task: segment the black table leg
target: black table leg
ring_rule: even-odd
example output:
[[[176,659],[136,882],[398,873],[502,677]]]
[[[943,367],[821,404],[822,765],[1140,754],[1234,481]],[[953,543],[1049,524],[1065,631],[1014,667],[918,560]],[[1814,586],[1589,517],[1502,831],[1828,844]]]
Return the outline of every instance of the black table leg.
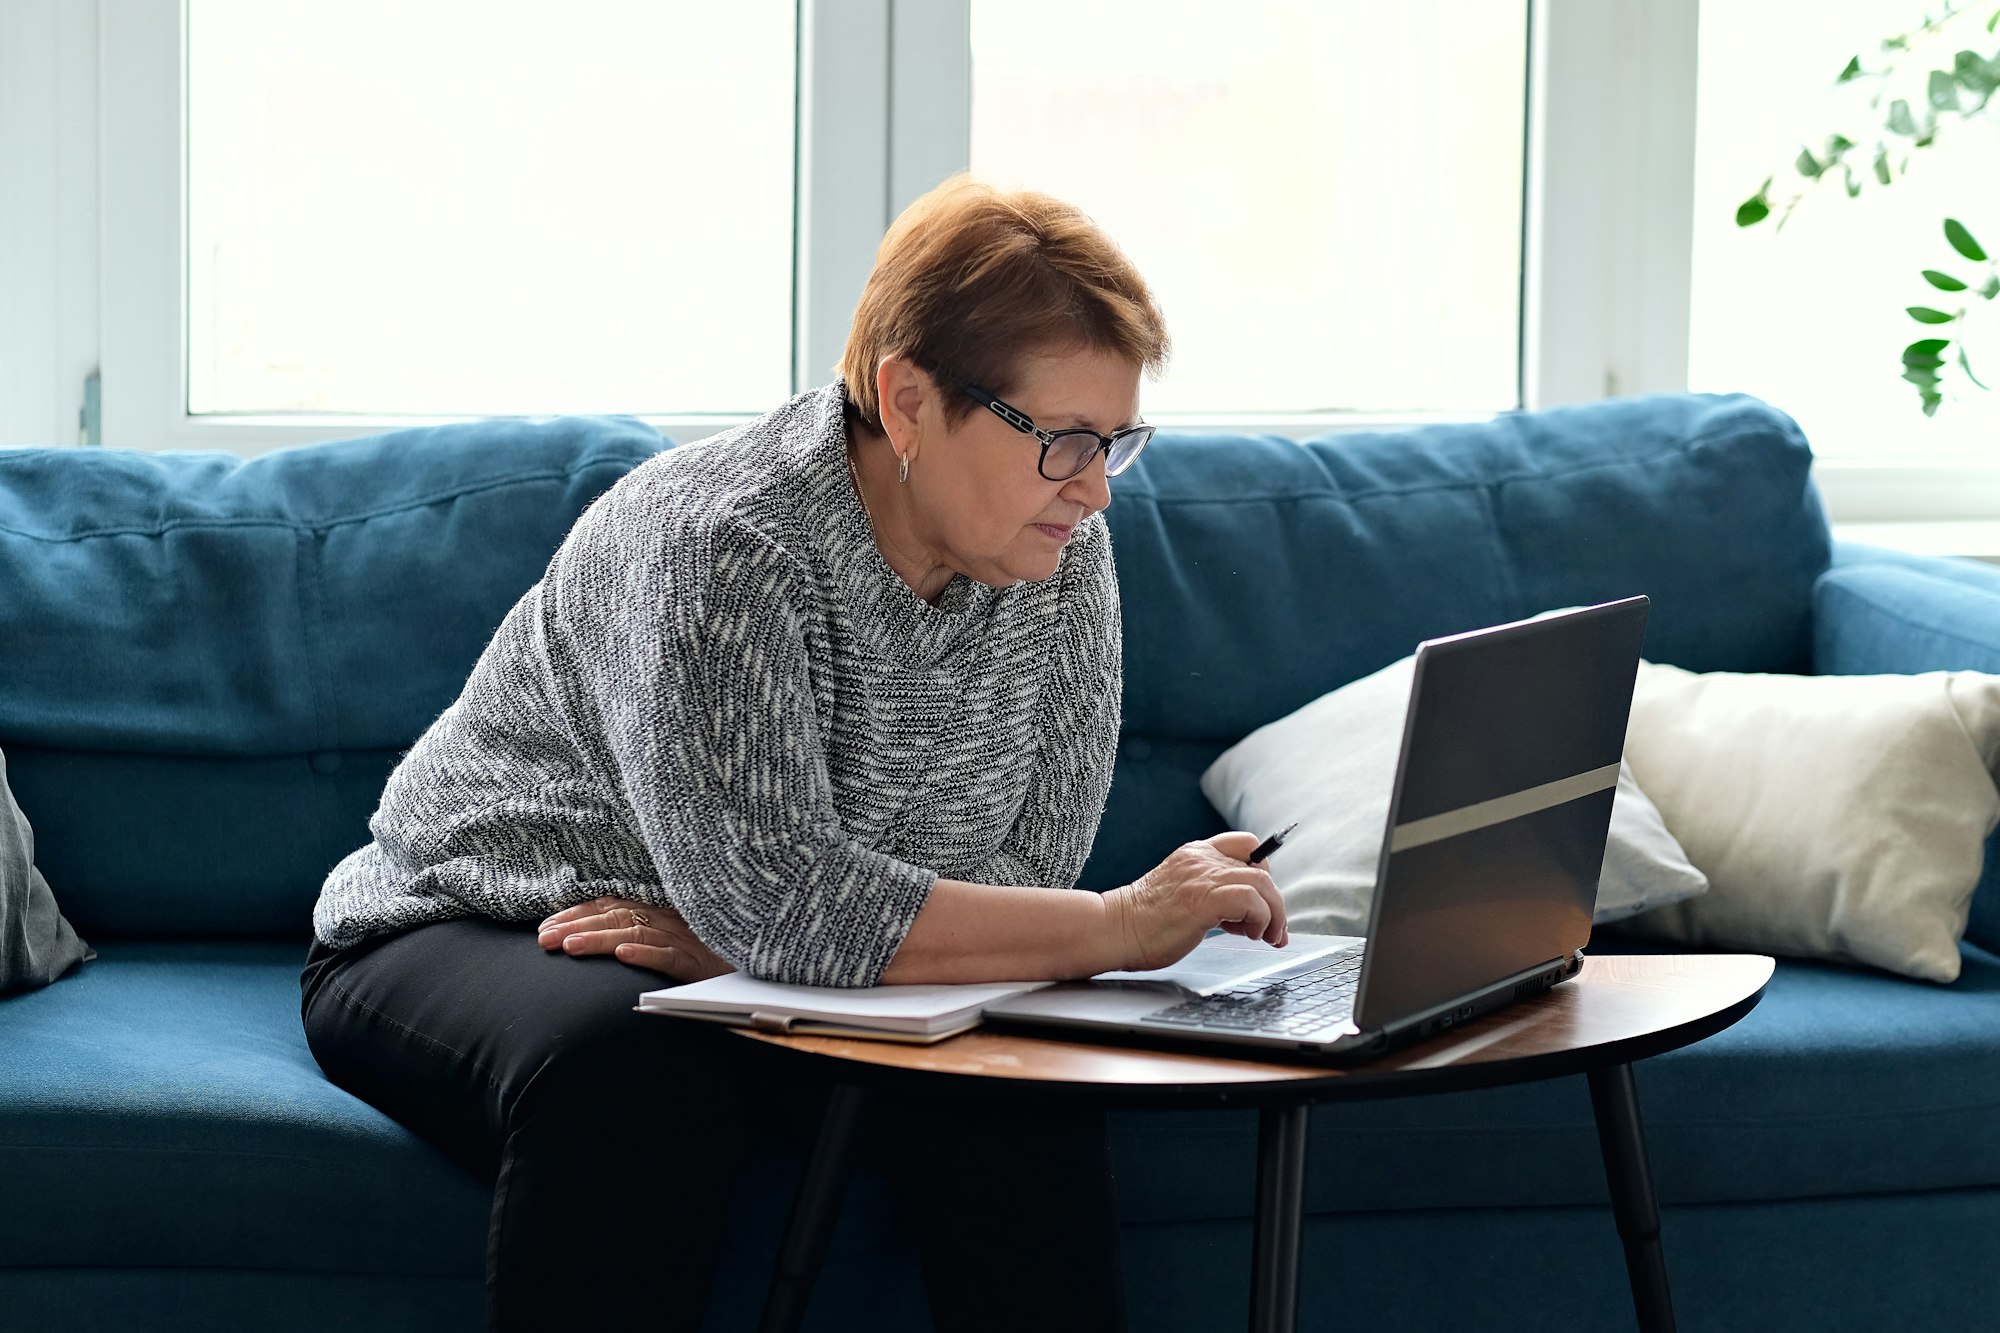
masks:
[[[1296,1325],[1307,1142],[1310,1118],[1310,1103],[1294,1104],[1260,1111],[1258,1178],[1252,1265],[1251,1333],[1290,1333]]]
[[[1673,1333],[1675,1324],[1660,1237],[1660,1218],[1649,1169],[1631,1065],[1621,1064],[1591,1068],[1588,1078],[1618,1232],[1623,1242],[1640,1333]]]
[[[795,1198],[759,1327],[762,1333],[793,1333],[800,1327],[815,1280],[834,1229],[857,1142],[864,1096],[859,1087],[842,1083],[834,1086],[805,1175]]]

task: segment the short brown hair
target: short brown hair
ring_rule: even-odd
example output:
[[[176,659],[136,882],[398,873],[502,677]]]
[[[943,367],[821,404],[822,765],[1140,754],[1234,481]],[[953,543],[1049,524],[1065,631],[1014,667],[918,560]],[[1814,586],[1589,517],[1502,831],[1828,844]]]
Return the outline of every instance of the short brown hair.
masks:
[[[1085,347],[1125,356],[1156,375],[1165,362],[1169,344],[1163,320],[1143,279],[1128,259],[1092,220],[1075,207],[1035,191],[999,191],[958,174],[917,199],[893,223],[879,247],[874,267],[856,309],[840,367],[852,415],[879,426],[876,371],[883,357],[900,352],[940,382],[976,383],[1002,396],[1017,386],[1017,367],[1022,355],[1052,348]],[[946,419],[956,426],[976,406],[969,397],[953,393],[945,398]]]

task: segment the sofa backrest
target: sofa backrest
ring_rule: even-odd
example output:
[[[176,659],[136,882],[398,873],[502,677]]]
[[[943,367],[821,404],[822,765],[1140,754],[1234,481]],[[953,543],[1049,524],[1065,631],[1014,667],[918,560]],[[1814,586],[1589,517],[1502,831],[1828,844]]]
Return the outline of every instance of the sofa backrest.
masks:
[[[1809,477],[1810,448],[1788,416],[1746,396],[1676,395],[1617,400],[1392,433],[1345,433],[1303,443],[1265,437],[1161,435],[1112,487],[1111,527],[1125,623],[1124,731],[1111,800],[1083,883],[1100,889],[1132,880],[1181,842],[1220,830],[1197,780],[1223,748],[1325,692],[1411,653],[1421,639],[1640,592],[1652,597],[1646,656],[1696,670],[1807,671],[1810,660],[1810,589],[1831,559],[1827,521]]]
[[[325,871],[368,838],[366,821],[397,758],[456,696],[490,635],[590,501],[664,442],[637,421],[574,418],[443,426],[240,459],[230,455],[0,449],[0,747],[58,901],[83,934],[303,936]],[[1654,597],[1648,655],[1696,669],[1805,670],[1810,586],[1828,564],[1827,525],[1808,479],[1809,449],[1790,419],[1751,399],[1678,396],[1596,404],[1391,434],[1345,434],[1307,443],[1256,437],[1162,435],[1114,486],[1110,519],[1124,603],[1125,728],[1111,800],[1084,883],[1100,888],[1134,879],[1179,842],[1217,829],[1198,776],[1229,743],[1326,691],[1411,652],[1418,639],[1638,591]]]
[[[246,461],[233,455],[65,449],[0,451],[0,740],[13,790],[36,832],[37,858],[66,914],[84,935],[304,936],[326,870],[369,836],[365,827],[394,761],[458,694],[481,649],[589,502],[664,442],[642,422],[609,417],[449,425],[287,450]]]

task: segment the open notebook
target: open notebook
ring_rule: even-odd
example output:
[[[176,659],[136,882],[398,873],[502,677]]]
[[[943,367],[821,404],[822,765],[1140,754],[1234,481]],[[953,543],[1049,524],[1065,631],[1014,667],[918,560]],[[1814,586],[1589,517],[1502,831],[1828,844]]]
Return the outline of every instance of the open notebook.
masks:
[[[890,985],[867,988],[822,988],[756,980],[736,972],[712,979],[643,993],[636,1008],[641,1012],[702,1019],[766,1031],[850,1036],[931,1043],[978,1025],[985,1006],[1053,983],[1043,982]],[[1179,993],[1205,995],[1322,956],[1354,942],[1349,938],[1294,934],[1283,950],[1223,933],[1211,934],[1180,962],[1164,970],[1104,972],[1091,980],[1107,984],[1159,986]]]

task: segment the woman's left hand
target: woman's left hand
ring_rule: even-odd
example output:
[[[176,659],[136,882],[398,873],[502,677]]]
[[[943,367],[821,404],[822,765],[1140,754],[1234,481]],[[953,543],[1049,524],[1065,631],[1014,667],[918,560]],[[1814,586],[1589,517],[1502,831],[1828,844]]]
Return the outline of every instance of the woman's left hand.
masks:
[[[553,914],[538,926],[538,941],[547,952],[562,951],[570,955],[611,954],[622,962],[660,972],[682,982],[700,980],[736,970],[702,944],[676,910],[615,897],[600,897]]]

